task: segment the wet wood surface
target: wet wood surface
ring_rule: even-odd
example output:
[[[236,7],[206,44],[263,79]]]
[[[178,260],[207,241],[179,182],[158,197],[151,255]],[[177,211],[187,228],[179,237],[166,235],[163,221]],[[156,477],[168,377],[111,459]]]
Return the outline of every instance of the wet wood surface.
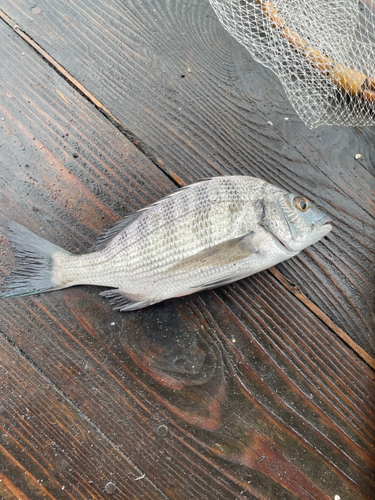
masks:
[[[20,498],[223,499],[366,499],[374,497],[374,371],[351,350],[312,311],[267,271],[227,287],[175,300],[127,314],[113,312],[94,287],[79,287],[0,303],[0,498]],[[330,237],[277,268],[369,354],[374,355],[373,321],[374,189],[375,158],[373,130],[333,129],[306,130],[293,113],[276,79],[258,65],[222,30],[206,2],[34,2],[1,0],[0,49],[0,271],[3,276],[15,265],[5,234],[4,222],[11,218],[73,253],[90,249],[100,231],[120,218],[174,190],[178,184],[209,175],[236,173],[257,175],[310,196],[336,220]],[[353,160],[358,151],[362,161]],[[41,50],[51,57],[48,63]]]

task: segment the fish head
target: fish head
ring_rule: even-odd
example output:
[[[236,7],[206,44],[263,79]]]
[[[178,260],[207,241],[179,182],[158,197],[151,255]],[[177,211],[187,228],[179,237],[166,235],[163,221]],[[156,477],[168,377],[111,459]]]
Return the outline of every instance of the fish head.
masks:
[[[332,220],[314,204],[304,197],[291,193],[279,191],[270,197],[265,197],[262,202],[263,208],[263,213],[261,219],[260,224],[274,239],[281,248],[288,253],[297,253],[320,240],[330,232],[333,227],[329,224]]]

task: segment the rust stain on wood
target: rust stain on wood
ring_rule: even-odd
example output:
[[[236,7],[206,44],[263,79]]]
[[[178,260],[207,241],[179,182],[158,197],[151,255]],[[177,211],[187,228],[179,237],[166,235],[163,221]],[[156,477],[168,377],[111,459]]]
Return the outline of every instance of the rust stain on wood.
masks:
[[[177,174],[173,172],[169,172],[169,174],[173,179],[179,187],[182,187],[186,185],[186,184]]]

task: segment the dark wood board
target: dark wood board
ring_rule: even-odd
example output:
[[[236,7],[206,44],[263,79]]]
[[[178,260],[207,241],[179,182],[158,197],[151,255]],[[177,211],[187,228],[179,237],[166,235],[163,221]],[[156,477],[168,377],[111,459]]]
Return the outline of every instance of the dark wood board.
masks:
[[[38,368],[51,383],[112,442],[116,443],[121,452],[170,498],[183,499],[213,498],[236,499],[243,491],[241,498],[289,498],[328,499],[337,494],[344,498],[371,498],[374,485],[373,468],[375,458],[373,450],[373,399],[368,390],[372,382],[370,371],[310,317],[306,319],[296,300],[294,305],[300,326],[297,332],[286,325],[287,312],[280,314],[279,310],[285,302],[284,289],[274,281],[275,291],[273,301],[268,294],[269,277],[259,277],[250,286],[232,287],[229,297],[223,292],[203,294],[184,303],[177,300],[140,312],[123,315],[114,313],[92,292],[80,289],[48,295],[45,300],[26,299],[21,317],[16,303],[8,301],[2,315],[6,325],[6,334],[17,343],[25,357],[38,363]],[[250,316],[242,300],[250,293],[269,316]],[[313,342],[309,333],[312,324],[318,337]],[[272,314],[271,304],[277,305],[278,314]],[[63,456],[66,443],[62,440],[60,452]],[[68,476],[67,480],[74,486],[74,478]]]
[[[170,301],[147,309],[126,314],[113,312],[94,287],[79,287],[36,296],[2,301],[0,311],[1,427],[0,485],[3,498],[82,498],[166,498],[182,500],[288,499],[370,499],[375,486],[374,471],[375,397],[371,390],[375,373],[349,349],[267,271],[224,289]],[[90,247],[101,229],[130,211],[151,202],[173,189],[173,183],[5,24],[0,24],[0,44],[3,69],[0,75],[0,154],[0,273],[5,274],[15,264],[4,233],[4,220],[13,219],[71,251],[82,251]],[[70,446],[78,436],[83,436],[75,449]]]
[[[119,120],[131,139],[144,150],[151,159],[169,173],[175,174],[186,183],[211,175],[239,173],[257,175],[288,189],[302,193],[316,201],[334,220],[334,230],[325,240],[304,252],[296,258],[279,266],[280,270],[301,288],[308,297],[370,354],[374,357],[375,245],[374,198],[375,178],[375,134],[372,128],[322,127],[314,131],[308,130],[296,116],[275,76],[251,59],[250,55],[222,28],[207,1],[150,0],[146,2],[113,0],[104,3],[96,0],[78,0],[74,2],[61,2],[57,0],[41,0],[36,4],[27,0],[1,0],[0,6],[12,19],[93,94]],[[357,153],[361,154],[360,160],[354,160]]]
[[[88,419],[47,379],[33,367],[27,359],[18,352],[4,338],[0,338],[1,361],[0,370],[0,391],[2,395],[0,405],[0,498],[5,500],[17,498],[25,499],[58,498],[64,499],[111,498],[125,499],[136,498],[165,500],[166,496],[150,482],[149,478],[143,477],[141,482],[136,480],[143,475],[142,471],[131,463],[121,450]]]

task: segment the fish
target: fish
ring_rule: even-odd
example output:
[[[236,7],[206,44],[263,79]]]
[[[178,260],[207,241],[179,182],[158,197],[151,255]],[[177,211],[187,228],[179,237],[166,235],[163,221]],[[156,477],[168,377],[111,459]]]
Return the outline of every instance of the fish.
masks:
[[[331,219],[306,197],[285,190],[257,177],[243,176],[222,176],[205,179],[179,189],[155,203],[129,215],[103,232],[92,249],[79,256],[57,246],[12,220],[7,223],[9,242],[20,267],[5,276],[0,292],[0,299],[16,297],[61,289],[78,285],[94,285],[108,288],[99,294],[108,299],[114,310],[129,311],[146,307],[164,300],[226,285],[266,269],[295,256],[307,247],[319,241],[331,231]]]

